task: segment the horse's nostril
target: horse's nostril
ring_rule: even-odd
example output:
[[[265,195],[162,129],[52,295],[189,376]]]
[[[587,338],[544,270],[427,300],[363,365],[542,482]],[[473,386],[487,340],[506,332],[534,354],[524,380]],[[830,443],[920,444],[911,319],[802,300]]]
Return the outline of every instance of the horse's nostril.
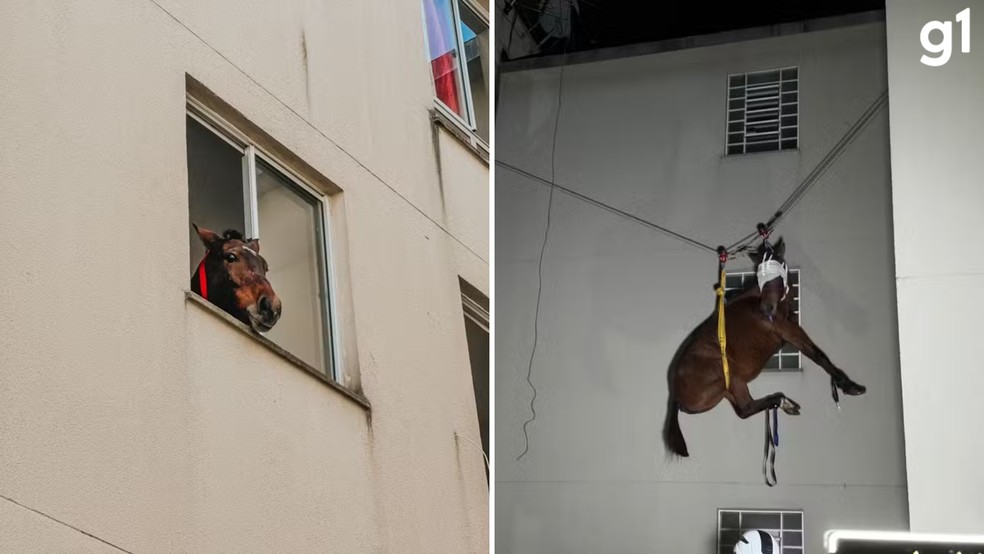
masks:
[[[264,296],[259,299],[259,305],[260,311],[265,313],[269,313],[272,309],[271,303],[268,297]]]

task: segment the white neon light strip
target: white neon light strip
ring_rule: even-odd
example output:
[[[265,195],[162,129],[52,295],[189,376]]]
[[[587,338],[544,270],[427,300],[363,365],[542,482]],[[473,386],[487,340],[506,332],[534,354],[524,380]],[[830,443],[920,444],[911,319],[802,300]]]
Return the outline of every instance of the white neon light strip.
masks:
[[[886,531],[834,530],[829,530],[824,535],[824,544],[827,553],[833,554],[838,552],[839,541],[860,540],[876,542],[904,542],[911,543],[916,542],[945,544],[956,543],[962,545],[974,545],[984,546],[984,535],[921,533]]]

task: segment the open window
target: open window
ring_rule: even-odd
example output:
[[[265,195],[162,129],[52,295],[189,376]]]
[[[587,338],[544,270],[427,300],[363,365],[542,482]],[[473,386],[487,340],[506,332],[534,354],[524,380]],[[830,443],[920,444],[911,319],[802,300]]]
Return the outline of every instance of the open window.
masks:
[[[464,316],[464,322],[468,346],[477,415],[480,429],[482,449],[487,460],[490,455],[489,430],[489,366],[490,362],[489,311],[488,298],[477,289],[465,281],[459,278]],[[488,477],[488,468],[485,469]]]
[[[233,126],[203,106],[189,99],[186,121],[190,221],[220,233],[227,229],[236,229],[248,238],[259,238],[263,254],[269,265],[267,276],[282,301],[283,311],[277,325],[265,335],[277,345],[333,381],[340,381],[334,341],[331,259],[328,236],[329,198],[289,170]],[[189,225],[190,256],[189,267],[192,272],[205,254],[205,249],[193,228]]]
[[[487,14],[468,0],[422,0],[427,41],[432,77],[438,102],[457,119],[488,144],[490,124],[489,115],[489,26]]]

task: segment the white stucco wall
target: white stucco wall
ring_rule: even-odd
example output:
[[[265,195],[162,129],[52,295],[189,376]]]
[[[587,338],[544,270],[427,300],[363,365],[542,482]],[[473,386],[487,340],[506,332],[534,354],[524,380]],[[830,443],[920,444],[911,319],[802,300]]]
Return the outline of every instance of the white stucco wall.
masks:
[[[488,294],[487,221],[470,221],[488,212],[487,165],[455,143],[437,147],[427,110],[434,104],[418,3],[276,2],[272,3],[95,0],[84,3],[16,3],[0,8],[0,308],[0,494],[132,552],[197,551],[479,552],[488,550],[488,492],[481,453],[454,438],[456,433],[479,440],[458,280],[460,275]],[[372,404],[371,413],[185,298],[188,287],[188,199],[185,142],[186,73],[200,81],[344,191],[346,268],[354,314],[346,329],[357,338],[362,391]],[[0,544],[4,550],[35,546],[55,551],[108,551],[101,542],[0,499]]]
[[[890,86],[892,162],[898,302],[910,520],[913,532],[981,532],[984,527],[984,474],[980,471],[984,452],[984,420],[980,415],[980,391],[984,385],[977,327],[984,303],[979,292],[984,284],[984,259],[977,255],[980,237],[980,211],[984,201],[982,146],[984,61],[980,37],[984,37],[984,2],[945,0],[931,3],[893,0],[887,3],[888,70]],[[925,66],[919,60],[924,53],[919,38],[922,27],[932,20],[952,21],[954,46],[950,61],[940,67]],[[960,53],[960,27],[954,20],[956,14],[970,7],[971,53]]]
[[[881,112],[781,226],[790,265],[802,269],[803,326],[832,359],[869,390],[863,397],[841,397],[842,413],[832,404],[828,375],[807,359],[804,373],[763,375],[750,385],[755,397],[781,390],[802,404],[802,416],[781,415],[776,488],[767,488],[762,479],[763,416],[740,421],[726,402],[705,415],[680,417],[692,457],[675,461],[665,458],[661,435],[666,403],[666,369],[674,352],[691,328],[712,312],[716,257],[556,191],[544,264],[539,336],[532,378],[538,393],[528,455],[518,461],[532,392],[525,381],[533,337],[537,271],[549,188],[498,166],[496,170],[496,486],[496,545],[505,552],[713,552],[717,508],[804,509],[807,552],[821,548],[823,530],[835,527],[908,528],[895,303],[887,109]],[[567,66],[556,149],[556,182],[712,245],[733,242],[767,218],[886,87],[885,24],[877,23],[783,37]],[[727,74],[796,64],[800,66],[800,151],[723,157]],[[560,68],[503,72],[497,126],[497,158],[549,179]],[[748,269],[749,264],[737,262],[730,269]]]

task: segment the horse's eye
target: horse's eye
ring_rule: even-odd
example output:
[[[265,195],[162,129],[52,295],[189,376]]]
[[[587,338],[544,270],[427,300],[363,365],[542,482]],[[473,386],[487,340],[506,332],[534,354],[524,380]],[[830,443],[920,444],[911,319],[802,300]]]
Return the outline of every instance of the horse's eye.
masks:
[[[236,255],[232,253],[228,253],[225,257],[226,262],[235,262],[237,259]]]

